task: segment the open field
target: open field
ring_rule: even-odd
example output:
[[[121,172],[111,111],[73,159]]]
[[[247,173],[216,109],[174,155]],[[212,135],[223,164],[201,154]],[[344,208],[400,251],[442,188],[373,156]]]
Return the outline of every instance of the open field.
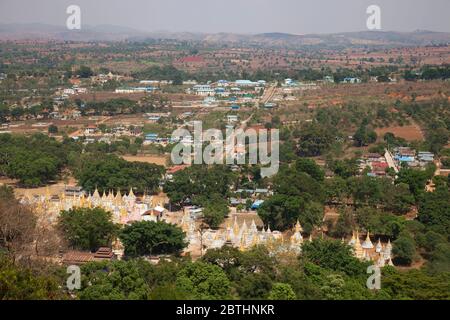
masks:
[[[166,167],[167,162],[169,158],[168,156],[162,155],[161,156],[155,155],[141,155],[133,156],[130,155],[126,156],[122,156],[122,158],[128,161],[133,162],[142,162],[160,165]]]
[[[414,124],[413,125],[399,126],[394,126],[382,128],[379,128],[375,129],[376,132],[379,137],[383,137],[388,132],[392,133],[396,136],[404,139],[408,141],[422,141],[424,140],[424,136],[422,132],[418,126]]]
[[[365,83],[354,85],[323,85],[317,90],[308,90],[302,91],[297,95],[303,105],[311,107],[324,107],[340,105],[350,101],[359,102],[386,103],[394,103],[398,100],[404,102],[410,102],[416,96],[415,100],[421,102],[430,100],[450,97],[450,82],[446,81],[431,81],[427,82],[415,82],[383,83]]]

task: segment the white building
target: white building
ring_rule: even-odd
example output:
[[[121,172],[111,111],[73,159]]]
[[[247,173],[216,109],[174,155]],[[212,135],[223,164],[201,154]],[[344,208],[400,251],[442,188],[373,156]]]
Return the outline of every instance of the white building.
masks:
[[[194,93],[201,96],[214,96],[215,94],[215,90],[209,85],[196,85],[193,88]]]
[[[227,115],[227,120],[229,124],[234,123],[238,121],[238,116],[236,115]]]

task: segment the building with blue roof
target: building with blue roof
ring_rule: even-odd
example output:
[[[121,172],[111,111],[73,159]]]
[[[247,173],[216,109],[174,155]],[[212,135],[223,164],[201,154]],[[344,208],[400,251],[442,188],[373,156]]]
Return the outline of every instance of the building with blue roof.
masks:
[[[396,158],[395,159],[400,162],[413,162],[415,161],[414,157],[410,156],[402,156],[398,155],[394,157]]]
[[[251,208],[252,210],[256,210],[257,209],[263,204],[264,200],[257,200],[252,204]]]
[[[158,134],[154,133],[149,133],[145,135],[145,140],[148,141],[154,142],[157,141],[158,137]]]

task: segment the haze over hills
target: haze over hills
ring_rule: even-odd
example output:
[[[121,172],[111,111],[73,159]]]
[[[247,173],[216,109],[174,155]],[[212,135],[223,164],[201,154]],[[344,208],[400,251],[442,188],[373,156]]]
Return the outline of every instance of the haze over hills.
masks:
[[[46,39],[64,41],[141,41],[149,39],[167,39],[191,41],[202,41],[214,43],[227,43],[269,46],[278,46],[293,47],[317,45],[336,46],[418,46],[444,44],[450,44],[450,33],[419,30],[412,32],[378,31],[368,31],[326,34],[315,34],[297,35],[285,33],[240,34],[232,33],[216,33],[212,34],[184,32],[147,32],[125,27],[109,25],[89,26],[85,25],[81,30],[69,30],[62,26],[58,26],[34,23],[35,24],[0,24],[0,40]]]

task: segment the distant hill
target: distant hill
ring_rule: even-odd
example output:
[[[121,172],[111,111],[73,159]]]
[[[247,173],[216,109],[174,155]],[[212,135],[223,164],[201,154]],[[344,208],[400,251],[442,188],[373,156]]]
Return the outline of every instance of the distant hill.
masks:
[[[450,33],[435,32],[429,31],[402,32],[382,31],[362,31],[356,32],[329,34],[319,34],[297,35],[278,33],[266,33],[253,36],[252,40],[258,42],[265,44],[284,44],[289,46],[316,45],[322,45],[335,46],[350,45],[361,46],[365,45],[370,46],[421,46],[435,44],[450,44]]]
[[[69,30],[64,26],[57,26],[37,23],[35,24],[0,24],[0,40],[12,40],[35,39],[43,39],[75,41],[122,41],[134,37],[147,35],[145,33],[131,28],[107,25],[93,26],[85,26],[80,30]]]
[[[192,41],[203,41],[213,43],[229,43],[248,44],[266,46],[298,47],[311,46],[343,47],[348,46],[418,46],[442,44],[450,44],[450,33],[419,30],[412,32],[377,31],[368,31],[328,34],[313,34],[299,35],[284,33],[267,33],[248,35],[249,34],[218,33],[212,34],[181,32],[176,33],[170,32],[147,32],[125,27],[108,25],[92,26],[85,26],[80,30],[69,30],[62,26],[55,26],[43,24],[0,24],[0,40],[47,39],[73,41],[117,41],[130,40],[139,41],[149,39],[168,39]]]

